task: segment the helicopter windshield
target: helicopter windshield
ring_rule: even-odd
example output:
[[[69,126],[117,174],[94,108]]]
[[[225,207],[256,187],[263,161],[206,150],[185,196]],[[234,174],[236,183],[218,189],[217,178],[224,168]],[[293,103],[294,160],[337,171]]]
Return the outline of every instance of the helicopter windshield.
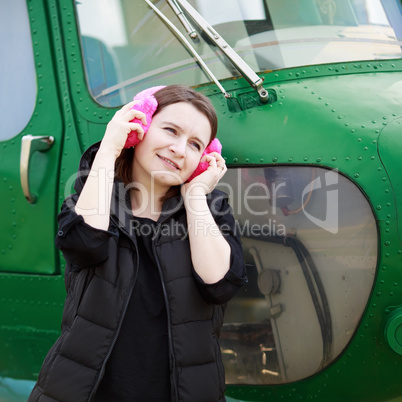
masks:
[[[349,61],[393,59],[402,57],[402,8],[399,0],[219,0],[190,0],[190,4],[199,12],[255,72],[273,70],[297,66]],[[184,44],[144,1],[103,0],[101,8],[96,0],[80,0],[76,6],[88,83],[92,95],[100,103],[106,106],[116,106],[129,101],[139,90],[153,85],[181,83],[193,86],[211,81]],[[155,5],[188,39],[191,44],[218,80],[240,75],[228,58],[204,35],[198,35],[196,40],[191,40],[182,24],[167,1],[157,1]]]

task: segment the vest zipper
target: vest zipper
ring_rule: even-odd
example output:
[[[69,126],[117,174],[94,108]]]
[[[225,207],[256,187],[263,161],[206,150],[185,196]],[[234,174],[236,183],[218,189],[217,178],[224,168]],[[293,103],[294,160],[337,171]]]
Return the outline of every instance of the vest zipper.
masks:
[[[169,346],[172,362],[172,369],[173,373],[172,378],[172,382],[171,386],[173,387],[175,396],[175,400],[178,402],[179,400],[178,396],[178,392],[176,380],[176,363],[173,345],[173,341],[171,323],[171,317],[169,305],[168,297],[163,274],[158,258],[154,241],[152,241],[152,247],[154,255],[161,281],[166,310],[167,314],[168,332],[168,336]]]
[[[105,372],[105,368],[108,360],[113,350],[121,329],[128,307],[137,278],[139,268],[138,247],[136,243],[132,241],[135,247],[137,259],[136,270],[133,282],[128,296],[121,316],[119,321],[117,330],[111,345],[103,362],[100,370],[98,378],[93,388],[88,400],[89,402],[93,399]],[[132,238],[129,236],[130,240]]]

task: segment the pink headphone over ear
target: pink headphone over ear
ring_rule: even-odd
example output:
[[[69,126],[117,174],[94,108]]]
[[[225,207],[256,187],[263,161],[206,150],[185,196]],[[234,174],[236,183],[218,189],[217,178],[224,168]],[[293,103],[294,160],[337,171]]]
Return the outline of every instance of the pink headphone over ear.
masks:
[[[144,90],[138,93],[133,99],[133,100],[138,102],[131,108],[142,112],[146,115],[147,125],[142,124],[141,120],[135,118],[130,122],[139,123],[144,130],[144,135],[146,134],[150,126],[152,119],[152,117],[158,107],[158,103],[156,99],[153,94],[166,86],[156,86]],[[128,148],[133,147],[139,143],[138,134],[136,131],[131,131],[128,135],[124,148]]]
[[[221,154],[222,148],[222,146],[220,142],[216,137],[206,148],[203,153],[201,158],[205,155],[214,152]],[[188,182],[189,182],[195,177],[207,170],[209,166],[208,162],[202,161],[204,162],[200,162],[196,169],[187,181]]]

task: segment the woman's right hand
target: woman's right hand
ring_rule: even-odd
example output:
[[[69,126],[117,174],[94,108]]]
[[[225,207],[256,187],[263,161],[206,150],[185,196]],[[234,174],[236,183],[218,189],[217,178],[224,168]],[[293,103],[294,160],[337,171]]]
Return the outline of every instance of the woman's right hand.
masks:
[[[140,124],[131,122],[135,118],[140,119],[145,126],[147,123],[145,114],[132,108],[137,101],[133,101],[123,106],[120,110],[118,110],[108,124],[107,128],[101,143],[99,151],[114,155],[116,159],[120,154],[126,142],[128,134],[132,131],[137,131],[139,140],[142,140],[144,135],[144,131]]]

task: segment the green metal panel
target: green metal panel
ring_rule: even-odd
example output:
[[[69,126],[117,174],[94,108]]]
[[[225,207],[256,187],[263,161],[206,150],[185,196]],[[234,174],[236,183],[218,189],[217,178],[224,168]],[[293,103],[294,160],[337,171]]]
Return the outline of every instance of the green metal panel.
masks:
[[[1,257],[0,272],[18,272],[52,274],[58,271],[55,251],[49,245],[54,237],[55,217],[55,199],[57,195],[58,168],[60,156],[60,146],[63,133],[62,114],[58,98],[57,74],[48,40],[50,27],[46,24],[45,8],[42,0],[29,7],[38,90],[36,105],[32,118],[26,128],[14,138],[2,142],[0,146],[0,168],[2,196],[0,202],[0,219],[3,229],[0,235],[0,253]],[[22,191],[20,181],[20,154],[22,137],[29,134],[36,136],[53,136],[55,140],[54,144],[47,153],[36,152],[33,156],[29,167],[30,173],[30,183],[32,191],[38,195],[36,203],[32,204],[27,202]],[[20,106],[23,107],[23,93]]]
[[[402,150],[402,119],[399,117],[394,119],[384,126],[380,133],[380,139],[378,144],[379,154],[385,169],[390,178],[393,193],[394,193],[396,202],[397,216],[401,216],[402,208],[402,179],[400,165],[400,150]],[[399,239],[401,239],[402,223],[400,219],[398,221],[398,229]],[[398,82],[394,85],[398,88]]]

